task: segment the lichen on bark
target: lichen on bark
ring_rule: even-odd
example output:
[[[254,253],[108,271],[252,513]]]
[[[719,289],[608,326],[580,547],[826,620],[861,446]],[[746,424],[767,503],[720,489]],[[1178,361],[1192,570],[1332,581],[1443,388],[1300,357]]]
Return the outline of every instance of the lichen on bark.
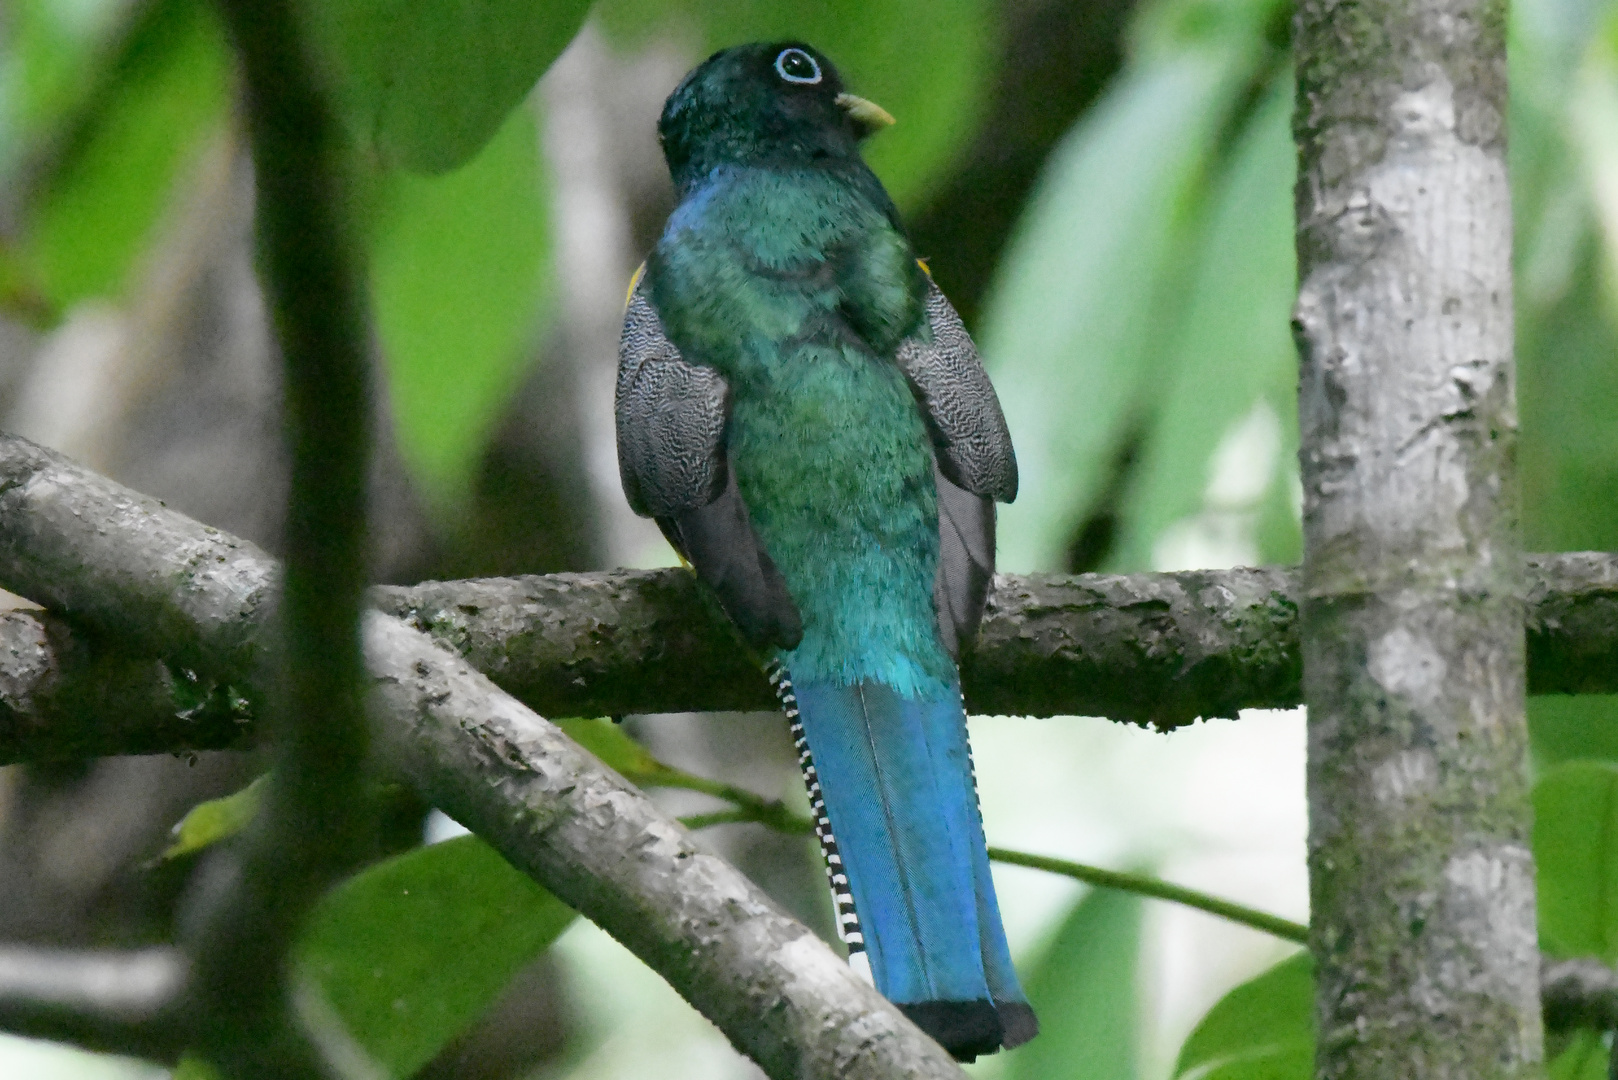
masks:
[[[1505,160],[1505,8],[1492,0],[1302,0],[1296,14],[1299,297],[1294,324],[1301,351],[1300,410],[1305,546],[1302,604],[1304,696],[1310,708],[1309,767],[1312,945],[1318,962],[1319,1078],[1533,1076],[1541,1061],[1524,703],[1523,566],[1517,536],[1513,460],[1516,426],[1512,362],[1511,219]]]

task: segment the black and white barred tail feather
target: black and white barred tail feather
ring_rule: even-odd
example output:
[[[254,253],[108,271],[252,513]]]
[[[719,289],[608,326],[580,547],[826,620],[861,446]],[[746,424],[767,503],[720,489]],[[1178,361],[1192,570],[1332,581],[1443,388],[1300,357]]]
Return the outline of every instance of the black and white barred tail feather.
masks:
[[[790,731],[809,799],[815,834],[822,851],[836,911],[838,932],[847,949],[850,966],[870,981],[872,976],[864,939],[849,882],[826,811],[823,794],[806,735],[801,724],[796,696],[788,673],[779,662],[773,661],[766,667],[766,674],[774,688],[790,726]]]

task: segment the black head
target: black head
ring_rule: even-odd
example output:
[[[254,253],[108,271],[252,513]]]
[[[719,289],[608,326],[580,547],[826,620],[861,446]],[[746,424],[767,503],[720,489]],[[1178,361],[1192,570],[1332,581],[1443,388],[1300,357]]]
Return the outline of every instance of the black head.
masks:
[[[846,92],[838,72],[828,59],[803,42],[745,44],[718,52],[690,72],[667,99],[659,123],[659,137],[677,186],[720,165],[772,162],[794,163],[830,159],[858,159],[858,141],[893,120],[876,105]]]

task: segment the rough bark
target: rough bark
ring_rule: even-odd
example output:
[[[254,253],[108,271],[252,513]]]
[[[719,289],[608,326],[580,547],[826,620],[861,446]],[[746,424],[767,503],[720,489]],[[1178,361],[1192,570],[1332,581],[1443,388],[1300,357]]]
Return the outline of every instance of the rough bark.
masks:
[[[0,611],[0,765],[21,762],[73,761],[111,755],[175,753],[249,745],[261,732],[248,701],[223,683],[142,655],[130,655],[113,643],[72,626],[60,617],[43,611]]]
[[[617,938],[657,971],[772,1077],[959,1077],[959,1068],[802,925],[785,914],[738,870],[694,844],[686,830],[656,810],[644,796],[461,660],[396,620],[373,612],[366,625],[367,653],[377,685],[378,735],[388,756],[422,796],[485,838],[511,861]]]
[[[0,565],[15,589],[74,618],[33,611],[0,612],[0,763],[241,747],[256,741],[253,659],[270,616],[277,575],[272,561],[252,546],[173,514],[145,514],[146,501],[18,438],[0,436]],[[977,713],[1105,716],[1167,729],[1246,708],[1295,706],[1301,702],[1297,570],[1267,569],[1114,576],[1001,575],[964,675],[969,706]],[[433,583],[373,591],[373,602],[462,653],[472,665],[542,715],[565,716],[770,707],[769,689],[688,572],[667,569]],[[1527,617],[1530,688],[1535,693],[1618,693],[1618,557],[1600,552],[1529,557]],[[117,568],[138,562],[155,567],[139,595],[125,588]],[[91,634],[85,626],[115,627],[112,635]],[[159,580],[175,591],[159,598]]]
[[[1480,1078],[1534,1075],[1542,1058],[1524,707],[1523,581],[1515,518],[1511,218],[1505,159],[1505,4],[1496,0],[1303,0],[1296,13],[1299,297],[1294,320],[1302,352],[1300,410],[1305,548],[1302,615],[1304,690],[1308,706],[1312,943],[1317,969],[1318,1077]]]
[[[959,1067],[803,926],[788,917],[738,871],[697,847],[677,822],[457,656],[395,619],[374,611],[365,622],[365,654],[376,692],[371,697],[376,738],[396,769],[414,781],[423,797],[474,828],[511,861],[640,955],[774,1078],[960,1077]],[[238,672],[243,658],[262,653],[269,603],[244,603],[242,581],[274,584],[275,564],[247,544],[233,549],[237,564],[219,563],[216,545],[233,541],[20,439],[0,442],[0,585],[27,597],[46,599],[92,630],[157,643],[162,633],[118,608],[123,603],[183,641],[199,671]]]

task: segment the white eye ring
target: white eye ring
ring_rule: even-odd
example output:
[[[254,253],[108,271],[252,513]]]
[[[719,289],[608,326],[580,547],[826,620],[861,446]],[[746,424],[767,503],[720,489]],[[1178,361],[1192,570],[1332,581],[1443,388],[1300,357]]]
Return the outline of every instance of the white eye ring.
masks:
[[[774,66],[781,79],[791,83],[805,85],[816,85],[822,81],[822,72],[816,60],[804,50],[794,47],[782,51],[775,60]],[[785,68],[785,61],[789,58],[800,58],[808,62],[813,72],[812,77],[796,76],[788,73]]]

